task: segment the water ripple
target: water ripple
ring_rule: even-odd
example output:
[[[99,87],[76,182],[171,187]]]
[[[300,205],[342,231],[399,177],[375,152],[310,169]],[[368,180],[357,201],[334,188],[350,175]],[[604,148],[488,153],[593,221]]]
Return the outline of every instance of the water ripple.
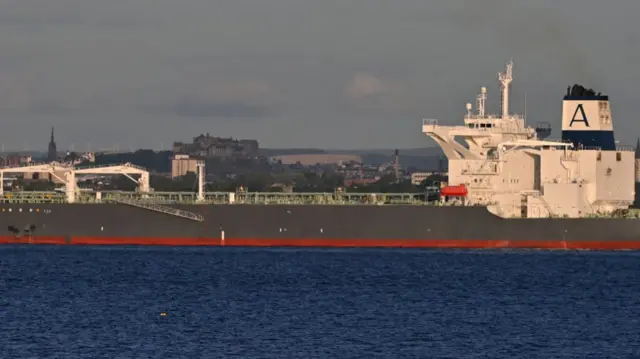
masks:
[[[187,248],[1,247],[0,251],[0,346],[3,358],[230,358],[516,358],[640,358],[640,297],[639,254],[635,252],[602,253],[592,252],[389,250],[362,250]]]

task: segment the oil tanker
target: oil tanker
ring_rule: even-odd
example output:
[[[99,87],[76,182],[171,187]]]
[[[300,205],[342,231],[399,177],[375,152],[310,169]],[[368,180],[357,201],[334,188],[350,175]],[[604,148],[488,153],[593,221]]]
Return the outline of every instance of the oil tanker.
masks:
[[[567,249],[640,249],[640,221],[638,213],[630,208],[634,200],[638,165],[633,149],[616,146],[609,97],[578,85],[568,88],[562,104],[562,139],[557,141],[547,140],[551,127],[542,123],[528,128],[525,117],[509,113],[509,90],[513,75],[513,62],[508,62],[504,71],[498,74],[501,90],[501,114],[486,114],[487,89],[481,88],[474,106],[467,103],[463,124],[456,126],[439,125],[437,120],[422,120],[422,131],[441,147],[449,162],[448,184],[441,186],[438,201],[427,202],[422,196],[410,194],[292,193],[209,193],[204,191],[204,162],[198,163],[198,191],[194,193],[173,193],[155,192],[149,186],[149,173],[143,168],[129,164],[87,168],[79,168],[53,162],[20,167],[0,168],[0,175],[30,172],[48,172],[65,183],[65,192],[2,192],[0,207],[0,244],[104,245],[377,247],[520,248]],[[78,190],[76,177],[86,174],[123,174],[140,184],[136,192],[86,192]]]

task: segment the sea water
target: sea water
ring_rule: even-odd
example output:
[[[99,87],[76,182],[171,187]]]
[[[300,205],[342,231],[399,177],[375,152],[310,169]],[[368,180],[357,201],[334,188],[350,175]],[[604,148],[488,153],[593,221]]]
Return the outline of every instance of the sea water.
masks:
[[[0,248],[0,358],[8,358],[459,358],[640,358],[640,252],[467,251],[446,250],[310,249],[7,246]]]

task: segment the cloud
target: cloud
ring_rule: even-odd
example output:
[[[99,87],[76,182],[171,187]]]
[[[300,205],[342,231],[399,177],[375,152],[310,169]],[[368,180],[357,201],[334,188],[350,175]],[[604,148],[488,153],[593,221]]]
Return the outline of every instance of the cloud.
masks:
[[[413,104],[407,86],[398,81],[387,79],[383,79],[366,72],[359,72],[354,75],[345,87],[343,93],[348,105],[352,108],[358,110],[369,110],[388,111],[392,112],[403,111],[411,109]]]
[[[360,100],[371,96],[375,96],[383,94],[389,91],[388,87],[379,78],[367,73],[357,73],[346,87],[345,93],[348,97],[354,100]]]
[[[132,87],[117,82],[110,86],[97,87],[88,92],[84,87],[65,86],[35,72],[0,72],[0,113],[19,113],[68,114],[77,112],[86,113],[101,111],[114,111],[149,112],[187,117],[233,118],[242,117],[262,117],[274,115],[283,102],[281,92],[266,81],[258,79],[224,79],[207,76],[196,80],[192,76],[184,75],[177,81],[160,81],[161,90],[152,86]]]
[[[182,117],[200,117],[223,118],[235,118],[264,117],[273,115],[274,113],[271,108],[267,106],[255,105],[239,102],[222,102],[214,100],[210,101],[200,101],[192,99],[186,99],[174,105],[175,114]]]
[[[147,8],[144,3],[127,3],[120,0],[114,0],[98,4],[94,2],[82,0],[58,0],[54,1],[44,0],[4,0],[1,5],[3,10],[0,14],[0,26],[18,26],[22,30],[35,30],[60,26],[78,26],[98,28],[110,28],[126,26],[136,26]]]
[[[490,86],[489,108],[495,108],[499,101],[495,74],[511,55],[516,63],[513,110],[522,106],[522,90],[526,88],[529,105],[528,115],[533,121],[557,117],[557,102],[567,85],[577,82],[614,96],[620,136],[633,132],[634,92],[638,77],[634,65],[640,57],[636,44],[640,30],[633,24],[640,5],[638,0],[617,0],[614,6],[592,0],[540,1],[512,0],[390,1],[208,0],[119,0],[99,1],[77,0],[0,0],[0,49],[0,115],[13,126],[0,139],[6,146],[22,146],[22,141],[46,123],[61,129],[69,141],[82,142],[100,127],[100,140],[105,146],[127,141],[151,147],[206,130],[237,136],[255,136],[268,145],[365,146],[395,146],[394,141],[419,146],[426,142],[415,121],[424,115],[457,124],[465,105],[480,86]]]
[[[5,71],[0,73],[0,112],[11,113],[29,112],[36,113],[57,113],[66,112],[81,108],[82,99],[79,97],[53,90],[50,85],[43,76],[35,72],[15,72]]]
[[[33,97],[32,91],[34,79],[33,75],[25,74],[19,74],[3,72],[4,73],[0,73],[0,110],[6,111],[27,110],[32,107]]]
[[[181,90],[174,94],[168,94],[169,98],[160,97],[148,99],[152,102],[145,106],[148,110],[165,112],[185,117],[201,117],[224,118],[251,117],[264,117],[274,115],[282,104],[282,96],[280,91],[266,81],[258,79],[231,80],[217,78],[194,83],[190,81],[191,85],[183,86],[177,85]],[[158,102],[158,98],[163,99]]]

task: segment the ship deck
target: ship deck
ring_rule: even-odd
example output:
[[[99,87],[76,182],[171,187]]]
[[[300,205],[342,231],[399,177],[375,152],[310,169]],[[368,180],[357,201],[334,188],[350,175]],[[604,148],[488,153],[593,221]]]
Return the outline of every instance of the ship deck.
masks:
[[[30,193],[31,200],[26,200],[27,194],[23,193],[4,200],[0,205],[0,227],[5,235],[0,235],[0,243],[11,244],[136,245],[246,246],[359,247],[506,248],[591,249],[640,249],[640,220],[624,218],[594,218],[572,219],[551,218],[535,219],[504,219],[494,216],[485,207],[441,206],[418,201],[416,195],[404,195],[405,202],[388,200],[382,196],[355,195],[351,201],[331,194],[304,194],[291,201],[291,196],[276,194],[253,194],[236,197],[241,203],[217,203],[212,200],[196,204],[195,197],[181,194],[165,197],[163,202],[156,197],[152,202],[167,208],[193,213],[203,220],[189,218],[110,201],[106,195],[101,201],[82,201],[72,204],[57,202],[60,198],[50,193]],[[379,201],[361,201],[376,197]],[[132,199],[139,195],[129,194]]]

